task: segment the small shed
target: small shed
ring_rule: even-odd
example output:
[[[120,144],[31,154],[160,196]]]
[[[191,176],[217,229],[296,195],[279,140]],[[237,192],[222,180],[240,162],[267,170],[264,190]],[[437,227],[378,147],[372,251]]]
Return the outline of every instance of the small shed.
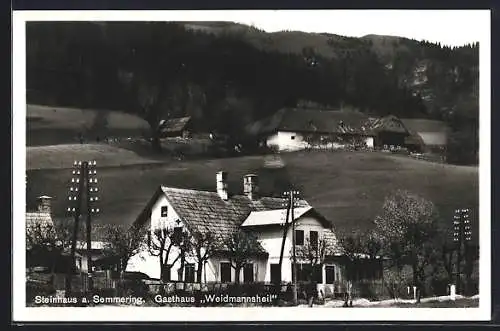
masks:
[[[181,137],[186,138],[190,137],[191,133],[191,116],[186,117],[174,118],[166,120],[161,120],[159,125],[160,135],[163,137]]]

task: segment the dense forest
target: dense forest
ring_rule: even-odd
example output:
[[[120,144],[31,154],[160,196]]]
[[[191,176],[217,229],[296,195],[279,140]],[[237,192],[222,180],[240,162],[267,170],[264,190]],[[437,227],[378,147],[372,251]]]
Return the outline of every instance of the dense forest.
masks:
[[[402,117],[418,117],[445,120],[453,130],[449,149],[451,160],[458,163],[474,163],[477,148],[479,43],[454,48],[402,38],[370,35],[362,38],[352,38],[326,34],[312,34],[290,31],[266,33],[253,27],[231,23],[207,22],[198,23],[120,22],[34,22],[27,25],[27,102],[32,103],[127,111],[143,117],[155,132],[161,118],[191,115],[200,130],[215,130],[231,135],[238,135],[245,124],[269,115],[284,106],[295,106],[305,100],[323,107],[340,107],[347,105],[374,115],[392,114]]]

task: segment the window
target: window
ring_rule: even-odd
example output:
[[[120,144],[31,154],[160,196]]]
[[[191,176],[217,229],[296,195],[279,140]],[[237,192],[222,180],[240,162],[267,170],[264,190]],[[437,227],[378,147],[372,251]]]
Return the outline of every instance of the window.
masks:
[[[171,268],[172,266],[168,264],[165,264],[163,267],[163,271],[161,277],[162,280],[166,282],[172,281],[171,280]]]
[[[295,140],[295,136],[291,136],[291,140]]]
[[[310,242],[311,248],[316,250],[318,247],[318,231],[310,231]]]
[[[167,217],[168,213],[168,206],[162,206],[161,209],[161,217]]]
[[[302,230],[295,230],[295,244],[299,246],[304,245],[304,231]]]
[[[271,282],[274,284],[280,284],[281,282],[281,272],[280,265],[278,264],[270,264],[270,272]]]
[[[254,266],[251,262],[250,264],[246,264],[243,271],[244,281],[245,283],[254,282]]]
[[[221,282],[225,283],[227,282],[231,282],[231,264],[227,262],[221,262],[220,267]]]
[[[310,266],[303,264],[296,264],[296,268],[295,272],[296,272],[297,277],[297,281],[308,281],[309,272],[308,267]],[[291,265],[292,281],[295,281],[294,265],[295,265],[293,262]]]
[[[326,267],[325,265],[326,283],[329,284],[333,284],[335,280],[335,267],[331,265],[327,265]]]
[[[194,264],[186,264],[185,267],[185,275],[184,275],[186,283],[194,283],[195,281],[195,268]]]

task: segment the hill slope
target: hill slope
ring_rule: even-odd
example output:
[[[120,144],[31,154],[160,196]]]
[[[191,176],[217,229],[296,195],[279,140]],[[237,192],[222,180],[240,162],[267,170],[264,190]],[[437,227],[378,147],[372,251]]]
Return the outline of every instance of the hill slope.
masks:
[[[130,135],[135,136],[148,131],[148,125],[144,120],[136,116],[117,111],[56,107],[28,104],[26,108],[26,120],[27,142],[27,146],[51,145],[65,143],[74,143],[78,141],[78,134],[82,133],[86,140],[89,139],[93,141],[98,137],[103,140],[106,137],[126,137]]]
[[[165,164],[141,164],[119,167],[99,167],[98,174],[100,184],[102,214],[96,218],[96,222],[131,224],[159,185],[215,191],[215,173],[221,169],[229,172],[229,190],[234,193],[242,191],[242,176],[247,173],[257,173],[260,177],[260,186],[262,194],[278,196],[292,184],[302,192],[302,196],[327,217],[341,231],[370,228],[373,219],[380,209],[386,195],[396,189],[404,189],[415,192],[433,201],[437,206],[445,224],[451,225],[454,208],[469,207],[477,211],[479,197],[478,192],[478,168],[462,167],[429,163],[390,155],[374,153],[340,152],[336,153],[305,152],[282,155],[285,167],[279,168],[265,168],[266,157],[258,156]],[[68,169],[28,170],[28,184],[27,199],[31,206],[37,196],[44,194],[54,197],[54,214],[64,218],[67,205],[67,193],[71,174]],[[473,217],[473,232],[477,234],[477,217]]]

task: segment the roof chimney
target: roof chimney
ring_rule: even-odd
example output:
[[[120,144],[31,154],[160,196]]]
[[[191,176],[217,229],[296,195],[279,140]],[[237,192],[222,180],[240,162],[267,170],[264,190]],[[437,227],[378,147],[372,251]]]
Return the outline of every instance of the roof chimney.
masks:
[[[244,183],[243,181],[244,187],[244,194],[251,200],[257,200],[258,198],[258,176],[254,174],[248,174],[244,176]]]
[[[227,172],[223,171],[219,171],[216,175],[217,188],[217,192],[219,196],[222,200],[228,200],[228,193],[227,176]]]
[[[40,196],[37,198],[38,202],[38,211],[40,212],[47,213],[51,213],[51,201],[52,197],[48,196]]]

